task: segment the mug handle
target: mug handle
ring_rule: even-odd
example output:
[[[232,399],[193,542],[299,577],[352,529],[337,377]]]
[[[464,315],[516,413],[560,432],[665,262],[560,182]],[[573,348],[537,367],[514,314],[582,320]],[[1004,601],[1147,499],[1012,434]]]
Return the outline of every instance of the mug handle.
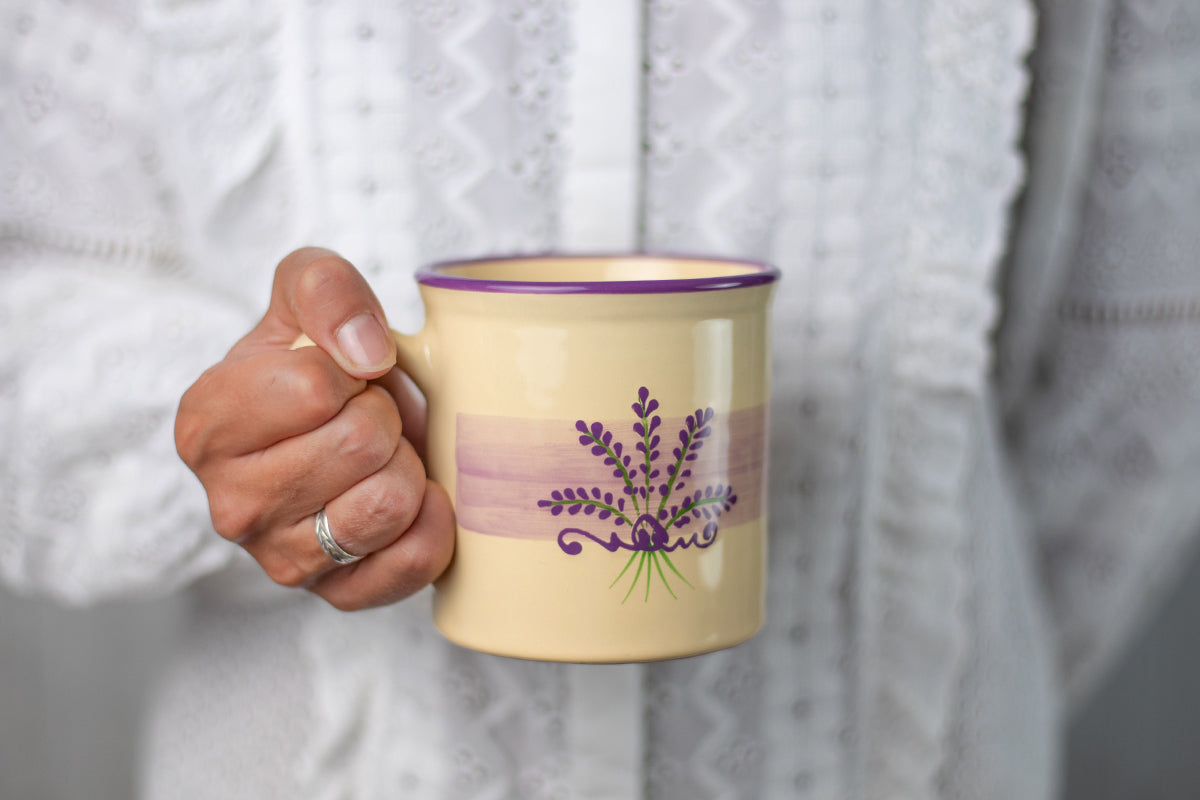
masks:
[[[396,343],[397,353],[397,366],[408,375],[427,398],[432,382],[433,375],[431,349],[430,344],[424,330],[414,335],[403,334],[393,329],[391,333]],[[301,334],[291,345],[292,350],[303,347],[316,346],[314,342],[305,334]]]
[[[433,363],[431,346],[425,330],[415,334],[403,334],[393,329],[391,332],[395,340],[397,348],[397,366],[410,377],[427,399],[433,383]]]

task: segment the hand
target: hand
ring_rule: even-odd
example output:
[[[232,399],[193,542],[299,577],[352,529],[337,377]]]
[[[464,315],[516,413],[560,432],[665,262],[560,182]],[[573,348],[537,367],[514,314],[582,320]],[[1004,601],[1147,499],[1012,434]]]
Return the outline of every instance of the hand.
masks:
[[[288,255],[277,267],[269,310],[256,327],[182,396],[175,427],[177,450],[207,490],[213,525],[220,535],[243,546],[277,584],[309,589],[342,611],[392,603],[410,595],[440,576],[450,561],[454,537],[453,511],[444,489],[427,480],[416,446],[423,442],[423,406],[395,365],[395,346],[379,303],[360,274],[346,261],[326,250],[305,248]],[[337,544],[363,560],[339,568],[322,549],[315,535],[314,516],[323,506]],[[290,349],[301,332],[318,346]]]

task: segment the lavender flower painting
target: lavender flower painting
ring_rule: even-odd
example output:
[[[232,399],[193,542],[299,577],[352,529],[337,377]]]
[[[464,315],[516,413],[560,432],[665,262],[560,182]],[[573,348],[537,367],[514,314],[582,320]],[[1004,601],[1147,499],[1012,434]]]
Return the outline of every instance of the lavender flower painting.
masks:
[[[642,386],[631,408],[637,419],[632,431],[638,438],[631,450],[600,422],[576,421],[579,443],[611,470],[612,486],[570,486],[553,490],[548,498],[538,500],[537,505],[556,517],[566,513],[589,527],[562,527],[556,540],[566,555],[578,556],[589,543],[612,553],[631,551],[609,589],[628,579],[623,604],[644,581],[643,600],[648,601],[655,576],[673,599],[680,584],[695,588],[672,561],[670,553],[690,548],[707,548],[717,540],[720,514],[728,511],[738,502],[732,486],[719,484],[688,488],[691,469],[713,431],[714,409],[698,409],[686,418],[677,435],[678,443],[662,443],[658,400],[651,398],[649,388]],[[663,459],[663,451],[670,446],[670,456]]]

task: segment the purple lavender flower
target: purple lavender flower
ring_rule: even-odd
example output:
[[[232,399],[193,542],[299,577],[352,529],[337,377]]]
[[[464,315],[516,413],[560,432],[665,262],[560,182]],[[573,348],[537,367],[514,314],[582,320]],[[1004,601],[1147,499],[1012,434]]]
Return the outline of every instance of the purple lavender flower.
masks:
[[[637,569],[622,602],[626,601],[645,573],[645,600],[649,598],[653,569],[671,596],[676,597],[663,569],[663,563],[689,588],[694,588],[672,562],[668,553],[691,547],[705,548],[714,543],[718,532],[718,518],[738,502],[731,486],[720,484],[699,488],[689,494],[683,491],[692,473],[689,465],[697,460],[705,440],[712,435],[713,408],[697,409],[687,417],[677,436],[680,445],[672,447],[671,458],[664,466],[659,463],[662,454],[661,417],[657,414],[660,404],[643,385],[631,407],[637,418],[632,430],[638,438],[631,453],[601,422],[576,421],[579,443],[612,469],[612,478],[620,480],[619,493],[599,487],[570,486],[551,492],[550,498],[539,500],[537,505],[555,515],[592,517],[611,526],[607,539],[580,527],[563,528],[558,535],[559,546],[568,556],[582,553],[582,540],[590,540],[610,552],[629,550],[633,552],[609,588],[615,587],[637,560]],[[627,540],[616,529],[628,526],[629,532]],[[684,531],[672,541],[670,530]],[[675,495],[683,498],[672,505],[670,501]]]

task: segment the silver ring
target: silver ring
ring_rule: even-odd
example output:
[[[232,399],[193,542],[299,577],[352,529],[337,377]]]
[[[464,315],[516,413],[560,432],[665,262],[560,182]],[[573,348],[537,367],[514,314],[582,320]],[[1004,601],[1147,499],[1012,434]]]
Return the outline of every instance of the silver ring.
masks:
[[[360,561],[364,556],[356,556],[346,551],[336,543],[331,533],[325,509],[323,506],[316,514],[315,523],[316,537],[322,549],[336,564],[344,565]]]

